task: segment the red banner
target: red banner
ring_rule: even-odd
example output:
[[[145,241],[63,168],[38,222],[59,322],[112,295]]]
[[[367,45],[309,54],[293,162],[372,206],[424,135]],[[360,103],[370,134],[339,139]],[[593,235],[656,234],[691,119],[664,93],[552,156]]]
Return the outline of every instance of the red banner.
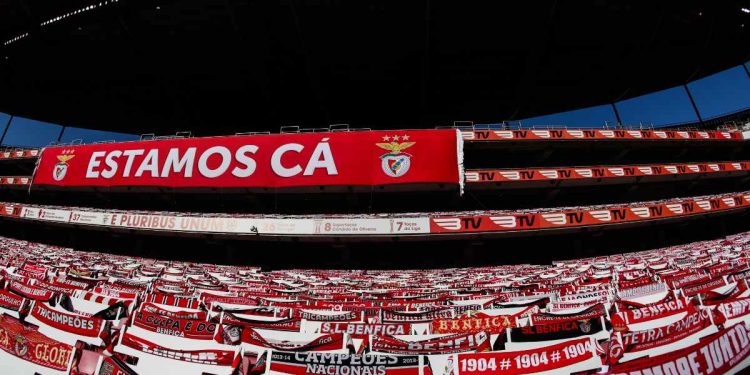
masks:
[[[390,131],[289,134],[195,138],[47,148],[43,151],[32,184],[69,187],[78,186],[110,187],[115,186],[187,187],[223,187],[227,188],[320,186],[327,185],[378,185],[412,183],[442,183],[459,184],[459,150],[462,142],[455,130],[402,130]]]

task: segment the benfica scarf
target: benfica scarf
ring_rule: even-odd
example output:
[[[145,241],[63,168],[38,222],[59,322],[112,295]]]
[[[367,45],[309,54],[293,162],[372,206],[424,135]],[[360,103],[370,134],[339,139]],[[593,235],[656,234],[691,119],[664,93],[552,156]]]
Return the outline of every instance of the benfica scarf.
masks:
[[[371,335],[406,335],[411,333],[411,324],[407,323],[389,323],[377,324],[355,323],[327,322],[321,324],[320,333],[347,333],[352,336],[359,337]]]
[[[204,311],[191,311],[179,310],[175,311],[169,310],[164,309],[152,303],[144,303],[141,307],[140,311],[160,315],[167,317],[179,319],[200,320],[206,320],[208,314]]]
[[[75,291],[80,290],[80,288],[63,284],[49,283],[39,280],[35,282],[35,286],[49,290],[57,293],[61,293],[69,295],[73,294]]]
[[[736,318],[750,314],[750,297],[742,298],[720,303],[718,304],[717,309],[719,311],[724,315],[726,319],[732,319]]]
[[[104,322],[101,318],[87,317],[75,314],[71,314],[51,309],[44,303],[38,302],[34,304],[31,312],[31,316],[43,323],[47,325],[63,331],[68,332],[87,337],[98,337]]]
[[[708,292],[714,289],[727,285],[727,284],[723,277],[719,277],[719,278],[711,280],[705,282],[700,284],[683,287],[682,291],[685,296],[691,296],[702,293]]]
[[[67,370],[74,351],[73,347],[52,339],[42,334],[35,329],[31,329],[23,325],[20,321],[7,315],[0,315],[0,348],[6,352],[23,360],[56,370],[61,371]]]
[[[750,356],[750,342],[748,338],[750,333],[743,323],[738,323],[703,339],[699,342],[686,348],[660,355],[641,358],[615,365],[610,368],[610,372],[616,374],[664,374],[680,372],[688,373],[721,374],[742,370],[736,367]]]
[[[134,371],[122,361],[118,357],[114,356],[109,357],[105,356],[99,369],[98,374],[105,375],[139,375]]]
[[[649,350],[661,346],[668,345],[691,336],[708,327],[712,324],[710,314],[713,313],[709,310],[699,310],[691,307],[689,314],[682,319],[669,325],[654,328],[640,331],[633,331],[621,333],[615,333],[617,342],[610,345],[609,354],[610,363],[613,364],[625,353],[637,352]]]
[[[601,367],[601,360],[595,354],[594,344],[590,338],[580,338],[545,346],[541,345],[528,350],[512,351],[498,351],[479,353],[464,353],[456,355],[456,367],[458,375],[493,375],[506,374],[511,375],[545,373],[551,374],[584,373],[588,370],[595,370]],[[478,365],[483,362],[484,366]]]
[[[348,322],[361,320],[360,315],[355,312],[351,311],[342,312],[338,314],[324,314],[312,312],[301,310],[295,310],[295,317],[296,317],[310,321],[341,322]]]
[[[691,303],[679,298],[674,298],[669,301],[634,309],[623,310],[611,316],[611,322],[614,330],[619,331],[628,331],[628,325],[666,317],[676,314],[687,312]]]
[[[180,295],[165,293],[154,292],[147,295],[144,301],[177,307],[195,309],[199,307],[200,303],[197,299],[193,298],[192,294],[188,295]]]
[[[516,327],[516,318],[522,316],[523,312],[512,315],[502,315],[492,316],[479,312],[481,313],[467,314],[466,316],[454,319],[436,319],[431,322],[431,332],[436,334],[451,333],[474,332],[485,331],[491,333],[502,333],[507,327]]]
[[[284,331],[292,331],[299,332],[301,328],[301,319],[297,318],[288,318],[270,321],[266,320],[257,320],[239,317],[231,313],[223,313],[222,324],[229,325],[262,329]]]
[[[41,301],[48,301],[53,297],[54,293],[51,291],[43,288],[39,288],[31,285],[25,284],[15,281],[11,281],[9,288],[9,290],[15,293],[25,297],[32,300]]]
[[[234,296],[228,295],[218,295],[205,292],[201,294],[201,298],[204,304],[209,305],[216,303],[224,303],[237,305],[256,306],[259,304],[259,299],[251,297],[246,297],[235,295]]]
[[[138,297],[139,292],[133,292],[99,286],[94,288],[93,292],[99,295],[118,299],[133,300]]]
[[[279,309],[272,307],[245,307],[241,306],[235,307],[229,307],[223,306],[219,304],[213,304],[211,310],[211,311],[216,312],[222,312],[236,314],[252,315],[256,316],[275,317],[288,317],[290,314],[288,309]]]
[[[602,323],[602,318],[593,318],[577,321],[571,321],[539,325],[528,326],[510,329],[510,337],[512,342],[535,342],[577,338],[586,335],[592,335],[600,332],[606,328]]]
[[[325,334],[307,342],[295,342],[286,340],[282,341],[271,341],[260,334],[251,328],[245,328],[242,333],[241,338],[241,342],[260,347],[279,350],[299,352],[314,351],[324,351],[339,350],[344,348],[344,335],[340,333],[329,334]]]
[[[726,301],[730,301],[738,298],[743,295],[747,291],[746,282],[742,281],[737,283],[733,288],[727,290],[722,293],[715,291],[716,290],[709,291],[699,294],[701,302],[704,304],[702,305],[712,306]]]
[[[668,292],[661,300],[653,302],[647,303],[641,303],[636,301],[628,300],[622,300],[618,299],[615,303],[619,310],[626,310],[639,309],[645,307],[666,303],[672,301],[676,298],[674,292]]]
[[[603,316],[605,313],[604,304],[598,304],[578,313],[570,314],[561,314],[537,313],[530,315],[530,322],[534,325],[552,324],[596,318]]]
[[[52,283],[60,285],[66,285],[75,287],[86,290],[91,289],[96,283],[96,281],[87,279],[78,278],[76,277],[67,276],[65,277],[56,277],[52,278]]]
[[[409,341],[398,339],[392,336],[372,336],[370,342],[370,350],[374,352],[404,355],[439,355],[456,353],[489,351],[491,348],[489,335],[485,332],[476,332],[474,333],[465,333],[414,341]]]
[[[127,317],[128,313],[128,308],[126,303],[122,301],[119,301],[106,308],[92,315],[92,317],[96,317],[101,318],[105,320],[118,320]]]
[[[24,298],[16,294],[8,292],[8,291],[0,289],[0,307],[10,310],[17,311],[21,309],[24,299]]]
[[[390,308],[384,309],[382,311],[382,322],[409,322],[413,323],[420,322],[429,322],[435,319],[453,318],[453,310],[450,308],[438,308],[425,311],[411,312],[398,311]]]
[[[618,289],[628,289],[637,287],[653,283],[653,279],[647,275],[645,275],[638,278],[630,280],[620,280],[618,283]]]
[[[154,332],[167,335],[202,340],[212,340],[217,328],[217,323],[187,319],[171,318],[155,314],[141,311],[136,313],[133,321],[133,325]]]
[[[432,375],[429,365],[420,365],[419,356],[369,355],[320,353],[316,352],[301,353],[297,352],[279,352],[275,351],[271,353],[270,363],[270,369],[272,373],[296,375],[309,375],[314,374],[337,375],[369,374],[376,375],[417,375],[421,374]]]
[[[179,360],[187,362],[221,366],[233,366],[235,359],[235,351],[215,349],[195,350],[184,350],[167,348],[126,332],[121,341],[122,346],[123,345],[139,351],[157,356]]]

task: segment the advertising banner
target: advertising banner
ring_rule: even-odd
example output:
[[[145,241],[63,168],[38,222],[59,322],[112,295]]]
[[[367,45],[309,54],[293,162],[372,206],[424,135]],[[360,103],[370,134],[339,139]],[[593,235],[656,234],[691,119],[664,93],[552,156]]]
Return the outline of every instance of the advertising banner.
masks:
[[[42,153],[32,184],[66,187],[113,187],[117,186],[190,188],[203,187],[242,188],[275,188],[313,186],[344,186],[431,183],[461,184],[461,153],[462,141],[456,130],[401,130],[385,131],[284,134],[173,139],[45,148]]]
[[[750,206],[750,194],[732,194],[719,197],[694,198],[647,204],[640,206],[635,205],[592,209],[584,209],[530,213],[499,212],[494,215],[469,215],[465,214],[453,215],[437,215],[431,216],[431,233],[452,233],[485,232],[549,229],[567,227],[580,227],[681,217],[703,213],[734,209]]]
[[[476,130],[462,131],[463,138],[468,141],[529,141],[562,140],[630,140],[671,141],[685,140],[704,141],[743,141],[743,134],[739,132],[719,131],[696,131],[662,130],[635,130],[619,129],[615,130],[601,129],[530,129],[528,130]]]
[[[698,163],[688,164],[603,166],[567,168],[541,168],[519,169],[494,169],[466,170],[466,182],[470,183],[481,182],[513,182],[536,181],[592,179],[610,179],[631,177],[670,176],[680,175],[725,173],[750,170],[750,162],[737,162]]]

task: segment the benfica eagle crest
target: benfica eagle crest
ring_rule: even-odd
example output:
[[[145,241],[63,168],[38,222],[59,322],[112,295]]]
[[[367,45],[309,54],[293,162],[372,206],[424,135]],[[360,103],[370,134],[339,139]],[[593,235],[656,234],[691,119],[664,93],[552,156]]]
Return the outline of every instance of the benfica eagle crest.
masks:
[[[17,356],[22,357],[26,356],[27,353],[29,348],[27,343],[25,339],[22,335],[16,335],[14,345],[14,349]]]
[[[66,154],[66,151],[62,151],[64,152],[56,157],[60,162],[54,165],[53,172],[53,179],[57,181],[61,181],[66,176],[68,168],[68,161],[76,156],[71,154]]]
[[[377,146],[390,152],[380,155],[381,161],[381,168],[386,175],[396,178],[403,176],[409,171],[411,162],[411,155],[402,151],[414,145],[417,142],[400,142],[392,141],[389,143],[376,143]],[[394,136],[395,141],[400,138],[398,136]],[[404,138],[409,139],[405,135]]]

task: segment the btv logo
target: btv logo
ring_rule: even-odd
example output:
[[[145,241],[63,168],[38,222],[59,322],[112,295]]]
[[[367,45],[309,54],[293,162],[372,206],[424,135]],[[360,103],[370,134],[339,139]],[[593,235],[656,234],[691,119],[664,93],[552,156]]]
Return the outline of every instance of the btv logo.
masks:
[[[57,158],[60,162],[56,164],[53,169],[53,178],[55,181],[59,181],[63,180],[67,173],[68,167],[69,166],[68,161],[75,157],[74,152],[74,150],[63,150],[60,155],[57,155]]]

